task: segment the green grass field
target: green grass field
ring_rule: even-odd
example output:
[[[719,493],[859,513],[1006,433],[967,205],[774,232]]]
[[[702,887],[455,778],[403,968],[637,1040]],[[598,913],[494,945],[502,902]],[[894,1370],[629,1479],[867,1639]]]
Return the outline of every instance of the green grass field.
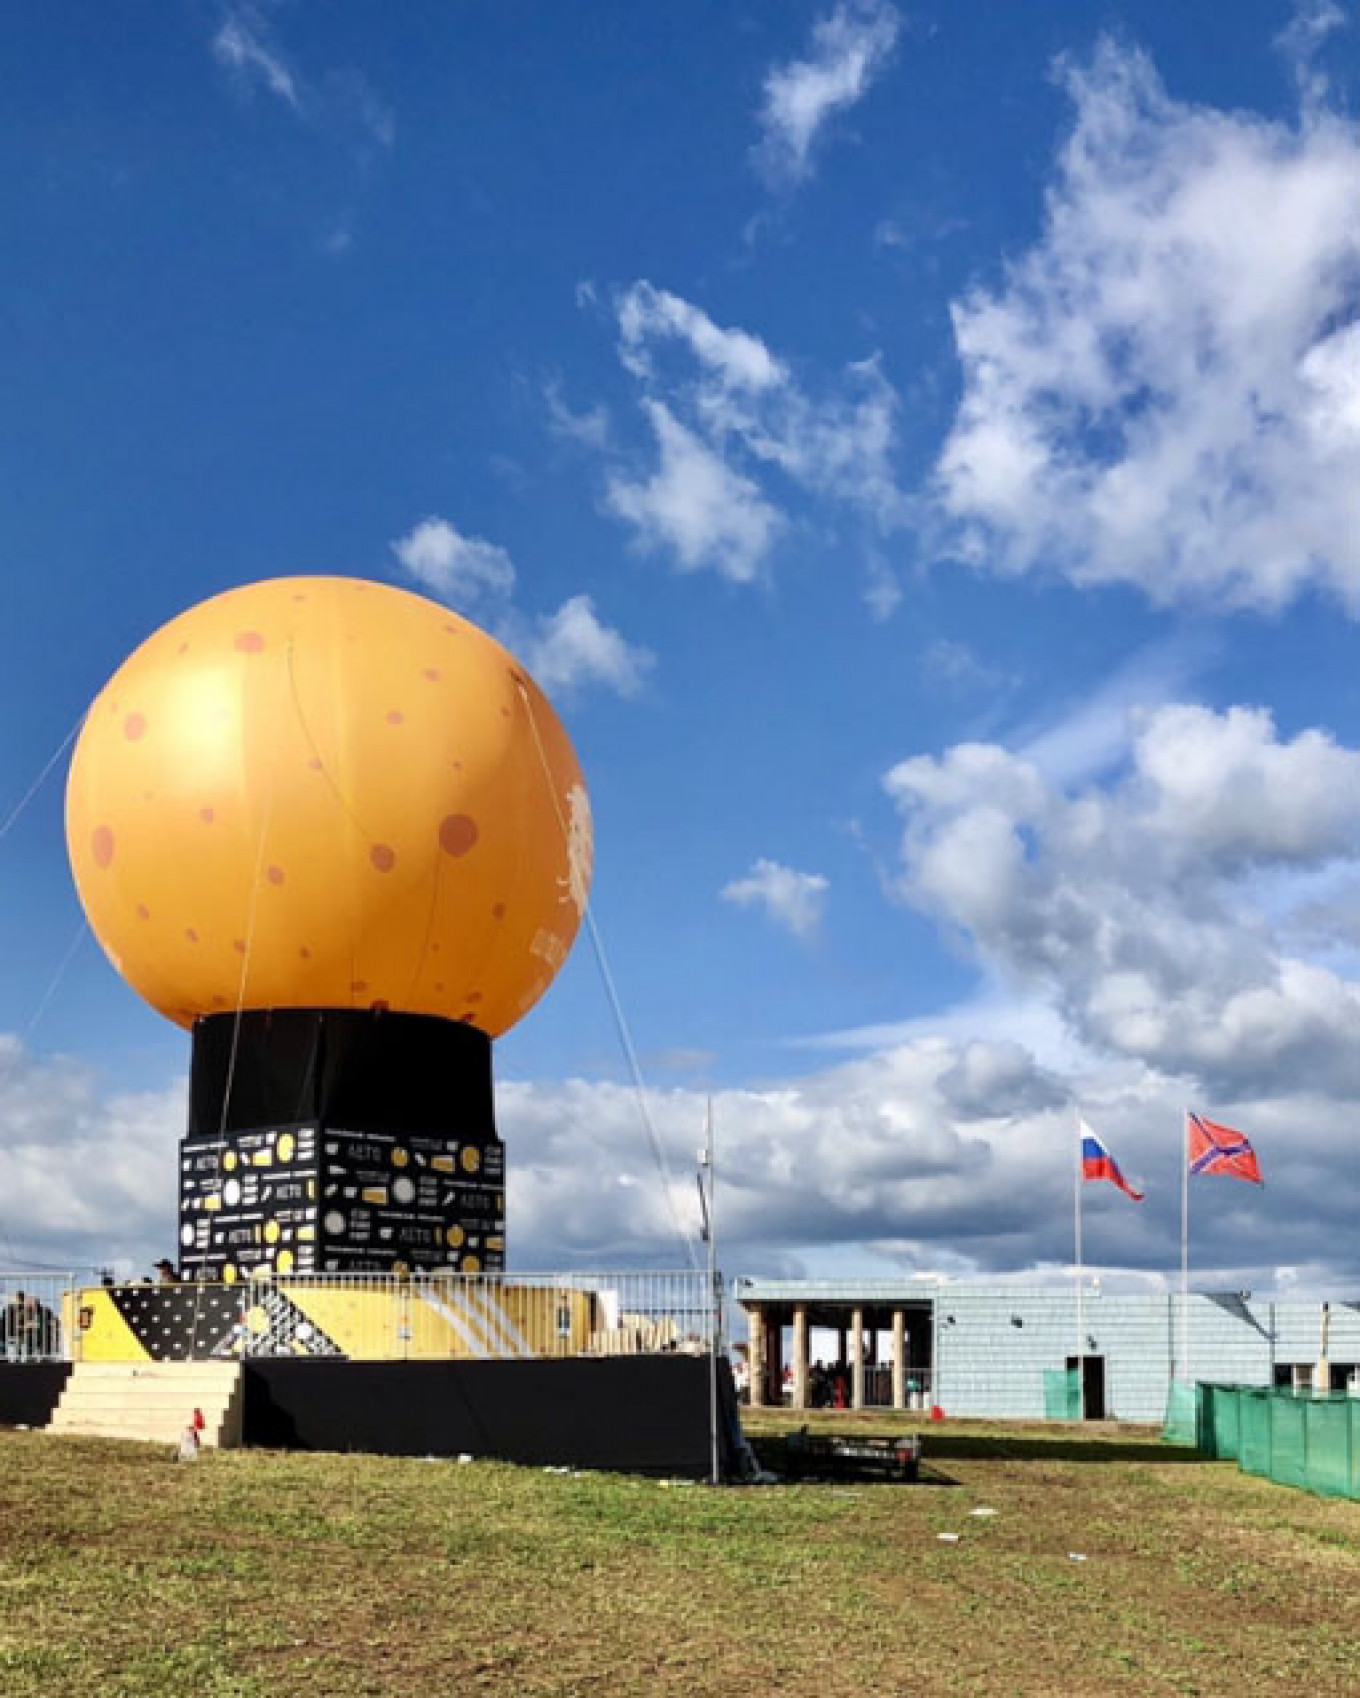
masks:
[[[957,1421],[927,1429],[927,1461],[955,1485],[822,1485],[729,1489],[478,1464],[235,1451],[177,1465],[163,1448],[0,1431],[0,1693],[5,1698],[282,1698],[385,1694],[678,1695],[1039,1694],[1360,1692],[1360,1504],[1316,1500],[1163,1447],[1144,1429],[985,1428]],[[790,1418],[770,1413],[747,1422],[756,1433],[777,1434]],[[881,1415],[862,1417],[866,1430],[893,1430]]]

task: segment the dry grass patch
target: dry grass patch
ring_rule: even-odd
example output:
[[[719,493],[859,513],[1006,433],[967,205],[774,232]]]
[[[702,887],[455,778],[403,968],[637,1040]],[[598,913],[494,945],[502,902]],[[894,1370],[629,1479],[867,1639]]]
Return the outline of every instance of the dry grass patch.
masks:
[[[1360,1505],[1317,1501],[1160,1447],[1147,1431],[991,1428],[956,1422],[927,1429],[927,1456],[956,1486],[822,1485],[720,1491],[639,1479],[369,1457],[220,1452],[183,1467],[156,1447],[0,1432],[0,1690],[6,1697],[253,1698],[295,1692],[416,1695],[459,1689],[569,1698],[573,1694],[813,1698],[866,1693],[957,1694],[1274,1693],[1283,1678],[1360,1691]],[[794,1423],[774,1411],[749,1423],[770,1435]]]

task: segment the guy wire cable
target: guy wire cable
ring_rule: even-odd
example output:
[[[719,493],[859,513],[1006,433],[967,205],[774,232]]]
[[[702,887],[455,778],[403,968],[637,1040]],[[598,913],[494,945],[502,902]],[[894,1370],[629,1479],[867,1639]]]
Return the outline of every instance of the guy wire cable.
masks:
[[[89,711],[83,710],[30,785],[0,825],[0,842],[4,839],[42,787],[57,764],[78,735]],[[66,952],[52,980],[19,1036],[20,1052],[53,995],[87,929],[83,920],[81,928]],[[18,1053],[0,1075],[0,1083],[5,1083],[18,1060]],[[11,1260],[15,1259],[12,1244],[0,1219],[0,1236],[8,1246]]]
[[[79,733],[87,716],[88,709],[81,713],[66,735],[23,795],[0,825],[0,841],[5,837],[45,782],[53,769]]]
[[[83,914],[78,928],[68,944],[55,971],[25,1025],[17,1035],[17,1047],[0,1073],[0,1088],[8,1083],[23,1055],[28,1042],[56,992],[89,929]],[[13,1244],[4,1221],[0,1217],[0,1239],[6,1244],[11,1262],[17,1262]]]
[[[665,1204],[677,1236],[682,1243],[692,1271],[699,1270],[692,1235],[684,1227],[675,1208],[672,1179],[664,1148],[651,1117],[642,1073],[622,1006],[606,957],[591,903],[587,900],[582,914],[629,1068],[640,1113],[662,1181]],[[516,676],[516,684],[524,702],[545,782],[564,843],[570,841],[539,733],[531,700],[522,681]]]
[[[218,1131],[214,1178],[214,1189],[220,1194],[223,1156],[239,1046],[239,1040],[254,937],[262,870],[276,795],[277,764],[271,769],[265,807],[262,816],[249,900],[226,1075]],[[196,1278],[192,1335],[196,1347],[203,1286],[206,1282]],[[292,642],[290,637],[285,651],[290,685],[292,678]],[[277,758],[277,743],[273,750]]]

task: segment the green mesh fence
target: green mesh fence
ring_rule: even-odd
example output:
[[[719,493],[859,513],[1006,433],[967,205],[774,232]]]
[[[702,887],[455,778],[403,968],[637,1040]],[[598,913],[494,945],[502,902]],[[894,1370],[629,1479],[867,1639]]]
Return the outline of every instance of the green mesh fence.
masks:
[[[1168,1443],[1190,1446],[1197,1446],[1199,1422],[1197,1418],[1199,1401],[1197,1386],[1183,1382],[1173,1382],[1169,1389],[1166,1417],[1162,1437]]]
[[[1269,1399],[1270,1417],[1270,1456],[1268,1472],[1270,1477],[1283,1484],[1304,1488],[1308,1485],[1307,1404],[1303,1398],[1290,1395],[1284,1398],[1274,1397]]]
[[[1350,1496],[1352,1489],[1352,1457],[1355,1417],[1347,1401],[1327,1400],[1304,1403],[1308,1484],[1311,1490],[1329,1496]]]
[[[1270,1412],[1271,1394],[1264,1390],[1242,1388],[1239,1392],[1239,1408],[1240,1436],[1239,1465],[1243,1471],[1258,1475],[1268,1475],[1270,1471],[1271,1427]]]
[[[1068,1370],[1044,1370],[1044,1398],[1045,1418],[1050,1420],[1071,1421],[1080,1421],[1082,1416],[1080,1383],[1076,1369]]]
[[[1236,1387],[1209,1386],[1204,1388],[1206,1396],[1207,1416],[1204,1448],[1214,1457],[1226,1460],[1238,1460],[1240,1455],[1240,1399]]]
[[[1323,1495],[1360,1499],[1360,1397],[1202,1384],[1194,1387],[1177,1384],[1171,1388],[1163,1437],[1171,1442],[1195,1444],[1205,1455],[1236,1460],[1243,1471]]]

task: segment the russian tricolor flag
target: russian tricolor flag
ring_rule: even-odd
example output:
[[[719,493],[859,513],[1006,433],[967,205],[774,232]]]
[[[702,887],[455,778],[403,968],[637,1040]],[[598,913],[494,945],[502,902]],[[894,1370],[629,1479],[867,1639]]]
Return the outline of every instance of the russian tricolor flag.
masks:
[[[1079,1121],[1081,1144],[1082,1181],[1108,1180],[1135,1201],[1144,1201],[1144,1193],[1136,1190],[1128,1183],[1114,1158],[1102,1141],[1083,1120]]]

